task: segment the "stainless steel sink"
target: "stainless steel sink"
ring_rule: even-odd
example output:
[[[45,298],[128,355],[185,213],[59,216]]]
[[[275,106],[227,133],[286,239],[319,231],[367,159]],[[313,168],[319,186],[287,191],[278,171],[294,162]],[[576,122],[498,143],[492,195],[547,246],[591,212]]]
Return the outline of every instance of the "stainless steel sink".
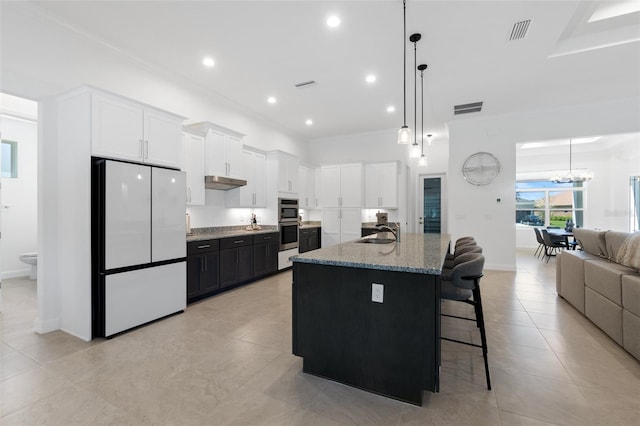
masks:
[[[354,242],[358,243],[379,244],[386,244],[390,243],[395,242],[395,239],[389,238],[364,238],[356,241]]]

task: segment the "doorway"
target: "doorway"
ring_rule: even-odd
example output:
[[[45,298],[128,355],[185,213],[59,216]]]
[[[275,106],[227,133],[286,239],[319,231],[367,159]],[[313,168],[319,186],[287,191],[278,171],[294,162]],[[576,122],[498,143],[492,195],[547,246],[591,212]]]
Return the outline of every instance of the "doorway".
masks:
[[[418,220],[417,231],[425,233],[447,233],[446,212],[447,209],[445,185],[445,175],[420,175],[418,181],[418,210],[417,214]]]

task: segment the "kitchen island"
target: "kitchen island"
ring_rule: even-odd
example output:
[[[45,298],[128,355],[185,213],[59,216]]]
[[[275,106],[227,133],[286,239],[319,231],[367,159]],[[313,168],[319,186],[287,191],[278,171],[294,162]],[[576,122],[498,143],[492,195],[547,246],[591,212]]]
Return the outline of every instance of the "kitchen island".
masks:
[[[440,273],[449,245],[449,236],[440,234],[404,234],[399,242],[375,244],[353,241],[325,248],[293,257],[293,292],[292,303],[293,353],[303,358],[303,371],[386,396],[418,405],[422,404],[423,390],[438,391],[440,358]],[[393,238],[392,234],[380,233],[367,238]]]

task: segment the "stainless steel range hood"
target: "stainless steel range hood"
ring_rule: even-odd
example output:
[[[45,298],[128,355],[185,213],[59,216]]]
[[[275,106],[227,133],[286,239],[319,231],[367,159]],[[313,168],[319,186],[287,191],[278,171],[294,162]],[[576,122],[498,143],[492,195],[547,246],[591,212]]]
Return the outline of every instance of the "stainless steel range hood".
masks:
[[[205,176],[205,189],[226,190],[224,191],[247,185],[247,181],[245,180],[232,178],[221,176]]]

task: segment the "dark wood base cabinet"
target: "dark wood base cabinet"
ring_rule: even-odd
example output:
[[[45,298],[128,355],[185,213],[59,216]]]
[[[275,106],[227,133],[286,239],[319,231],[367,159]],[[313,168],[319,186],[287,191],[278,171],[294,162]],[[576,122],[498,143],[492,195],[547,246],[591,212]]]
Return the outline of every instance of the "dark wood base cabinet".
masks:
[[[313,250],[319,249],[321,246],[321,242],[320,238],[321,232],[321,228],[317,227],[315,228],[310,228],[300,229],[299,234],[299,253],[304,253]]]
[[[190,303],[224,290],[250,282],[278,271],[278,253],[279,233],[269,233],[191,242],[187,243],[187,302]]]

